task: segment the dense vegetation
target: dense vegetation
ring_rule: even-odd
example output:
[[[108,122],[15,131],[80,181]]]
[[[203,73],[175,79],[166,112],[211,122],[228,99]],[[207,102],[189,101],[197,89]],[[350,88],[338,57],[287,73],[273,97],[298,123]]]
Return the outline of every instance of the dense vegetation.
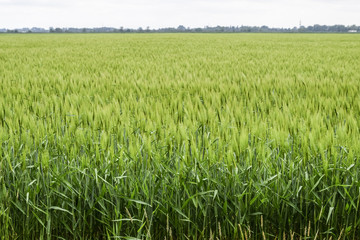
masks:
[[[359,35],[289,35],[256,34],[216,35],[208,34],[78,35],[0,35],[0,239],[110,239],[114,238],[167,239],[271,239],[275,237],[287,239],[356,239],[360,234],[360,129],[360,42]]]
[[[72,28],[74,27],[66,28],[52,28],[47,29],[35,27],[31,28],[5,29],[0,29],[0,33],[346,33],[350,32],[355,33],[360,33],[360,26],[354,25],[322,25],[316,24],[312,26],[303,26],[288,28],[279,28],[269,27],[265,25],[260,27],[256,26],[208,26],[201,28],[192,28],[181,25],[175,28],[171,27],[155,29],[151,29],[148,27],[144,29],[140,27],[136,29],[120,27],[120,28],[109,27],[87,28]]]

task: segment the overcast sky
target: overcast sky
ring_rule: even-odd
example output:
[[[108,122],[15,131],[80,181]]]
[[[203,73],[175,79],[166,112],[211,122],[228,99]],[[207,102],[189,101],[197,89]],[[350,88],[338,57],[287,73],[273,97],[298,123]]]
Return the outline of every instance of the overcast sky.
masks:
[[[110,0],[0,0],[0,28],[41,27],[47,28],[52,27],[115,27],[136,28],[140,27],[147,28],[175,27],[182,25],[189,27],[198,27],[222,25],[231,26],[249,25],[254,26],[266,25],[272,27],[289,27],[298,26],[301,19],[302,25],[325,24],[329,25],[338,24],[350,25],[355,24],[360,26],[360,0],[239,0]]]

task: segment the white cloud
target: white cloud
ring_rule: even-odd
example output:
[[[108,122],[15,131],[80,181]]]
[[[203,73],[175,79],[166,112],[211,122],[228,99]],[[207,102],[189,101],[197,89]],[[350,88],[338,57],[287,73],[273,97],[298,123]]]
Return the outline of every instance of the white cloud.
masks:
[[[301,19],[304,25],[323,24],[339,24],[350,25],[355,24],[360,25],[360,1],[346,0],[341,1],[331,0],[296,0],[290,1],[278,0],[178,0],[80,0],[0,0],[0,28],[5,27],[9,28],[38,26],[43,27],[87,27],[110,26],[117,27],[121,26],[134,28],[150,26],[152,28],[171,26],[175,27],[181,24],[186,26],[197,27],[220,25],[265,25],[277,27],[288,27],[297,26]]]

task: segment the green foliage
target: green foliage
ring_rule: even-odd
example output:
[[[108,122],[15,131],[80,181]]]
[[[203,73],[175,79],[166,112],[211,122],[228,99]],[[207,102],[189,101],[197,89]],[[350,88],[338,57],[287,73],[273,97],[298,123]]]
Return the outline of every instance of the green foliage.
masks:
[[[93,35],[63,35],[0,35],[0,224],[0,239],[210,239],[270,239],[274,237],[290,239],[331,238],[356,239],[360,234],[360,162],[360,117],[360,71],[360,42],[357,35],[329,35],[215,34],[193,35],[189,34]]]

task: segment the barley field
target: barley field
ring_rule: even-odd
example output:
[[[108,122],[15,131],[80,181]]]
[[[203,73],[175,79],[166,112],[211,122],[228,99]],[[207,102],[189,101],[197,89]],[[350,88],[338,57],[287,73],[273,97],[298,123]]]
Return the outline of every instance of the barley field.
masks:
[[[19,34],[1,34],[0,42],[0,239],[259,239],[360,239],[360,35],[338,34]]]

